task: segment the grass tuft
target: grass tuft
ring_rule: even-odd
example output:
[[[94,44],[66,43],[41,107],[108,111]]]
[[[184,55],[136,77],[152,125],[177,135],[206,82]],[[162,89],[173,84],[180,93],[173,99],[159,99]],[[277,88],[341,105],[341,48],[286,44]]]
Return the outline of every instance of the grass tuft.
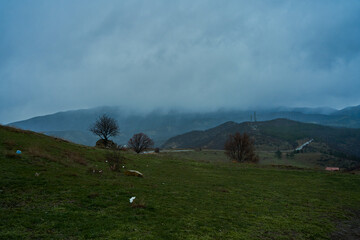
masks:
[[[146,205],[144,200],[142,199],[135,199],[131,204],[131,208],[146,208]]]

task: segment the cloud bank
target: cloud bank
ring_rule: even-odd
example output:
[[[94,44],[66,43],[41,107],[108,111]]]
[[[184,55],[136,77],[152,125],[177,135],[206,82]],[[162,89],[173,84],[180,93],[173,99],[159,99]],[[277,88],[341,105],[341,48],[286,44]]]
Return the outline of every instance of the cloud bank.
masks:
[[[222,108],[248,108],[280,106],[320,106],[341,107],[360,103],[360,27],[360,1],[185,1],[88,1],[64,1],[1,1],[0,9],[0,122],[9,122],[36,115],[70,109],[85,108],[103,105],[119,105],[142,111],[150,111],[154,109],[180,109],[196,111],[207,111]]]

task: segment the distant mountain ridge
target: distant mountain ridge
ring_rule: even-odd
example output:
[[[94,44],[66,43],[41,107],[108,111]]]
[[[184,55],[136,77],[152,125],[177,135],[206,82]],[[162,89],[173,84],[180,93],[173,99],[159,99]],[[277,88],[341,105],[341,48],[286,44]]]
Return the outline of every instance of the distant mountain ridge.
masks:
[[[143,132],[147,134],[154,139],[156,145],[160,146],[168,139],[174,136],[193,130],[203,130],[211,128],[228,121],[243,122],[248,121],[253,118],[254,111],[228,110],[222,110],[210,112],[200,113],[173,111],[166,112],[156,111],[146,114],[135,113],[120,107],[98,107],[98,108],[75,110],[40,116],[25,120],[11,123],[9,125],[67,139],[74,142],[86,145],[94,145],[98,138],[88,131],[89,126],[96,120],[98,116],[105,113],[114,118],[118,121],[120,129],[120,135],[113,139],[120,144],[126,144],[128,140],[134,133]],[[258,121],[264,121],[279,118],[284,118],[304,122],[314,123],[332,126],[356,128],[360,128],[360,106],[356,106],[339,110],[328,108],[288,108],[282,107],[266,110],[256,111],[256,117]]]

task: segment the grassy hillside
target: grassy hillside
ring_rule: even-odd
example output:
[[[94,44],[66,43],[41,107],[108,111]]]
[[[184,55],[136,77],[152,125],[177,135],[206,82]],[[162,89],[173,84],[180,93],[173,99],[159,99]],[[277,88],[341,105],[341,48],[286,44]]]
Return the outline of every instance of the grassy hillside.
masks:
[[[0,239],[327,239],[341,235],[341,230],[346,230],[347,235],[355,234],[348,227],[357,220],[356,213],[360,211],[360,175],[308,170],[286,169],[213,161],[197,161],[194,156],[187,157],[165,153],[148,155],[137,155],[130,153],[125,153],[124,169],[136,169],[144,174],[144,178],[124,176],[123,172],[111,172],[106,162],[108,151],[78,145],[43,135],[0,126]],[[130,204],[128,199],[136,195],[135,206]],[[17,149],[24,151],[19,155],[14,154]],[[207,159],[205,154],[202,158]]]

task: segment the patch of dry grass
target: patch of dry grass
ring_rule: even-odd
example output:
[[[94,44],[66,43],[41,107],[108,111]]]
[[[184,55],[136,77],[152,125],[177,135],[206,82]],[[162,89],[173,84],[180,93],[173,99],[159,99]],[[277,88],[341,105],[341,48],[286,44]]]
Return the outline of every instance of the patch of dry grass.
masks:
[[[21,159],[21,155],[19,154],[14,153],[16,152],[11,152],[9,151],[5,153],[5,157],[7,158],[14,159]]]
[[[131,207],[134,208],[146,208],[146,205],[144,200],[142,199],[136,199],[131,203]]]
[[[16,144],[16,142],[12,140],[6,140],[4,141],[3,142],[4,147],[5,145],[5,149],[9,150],[13,150],[17,148],[18,148],[18,144]]]
[[[74,152],[71,152],[69,151],[65,153],[65,157],[66,155],[67,159],[69,159],[75,163],[85,166],[89,165],[88,164],[87,160],[78,153]]]
[[[59,160],[54,156],[46,152],[38,147],[34,146],[27,148],[27,154],[32,157],[37,158],[41,158],[49,160],[54,162],[58,162]]]

